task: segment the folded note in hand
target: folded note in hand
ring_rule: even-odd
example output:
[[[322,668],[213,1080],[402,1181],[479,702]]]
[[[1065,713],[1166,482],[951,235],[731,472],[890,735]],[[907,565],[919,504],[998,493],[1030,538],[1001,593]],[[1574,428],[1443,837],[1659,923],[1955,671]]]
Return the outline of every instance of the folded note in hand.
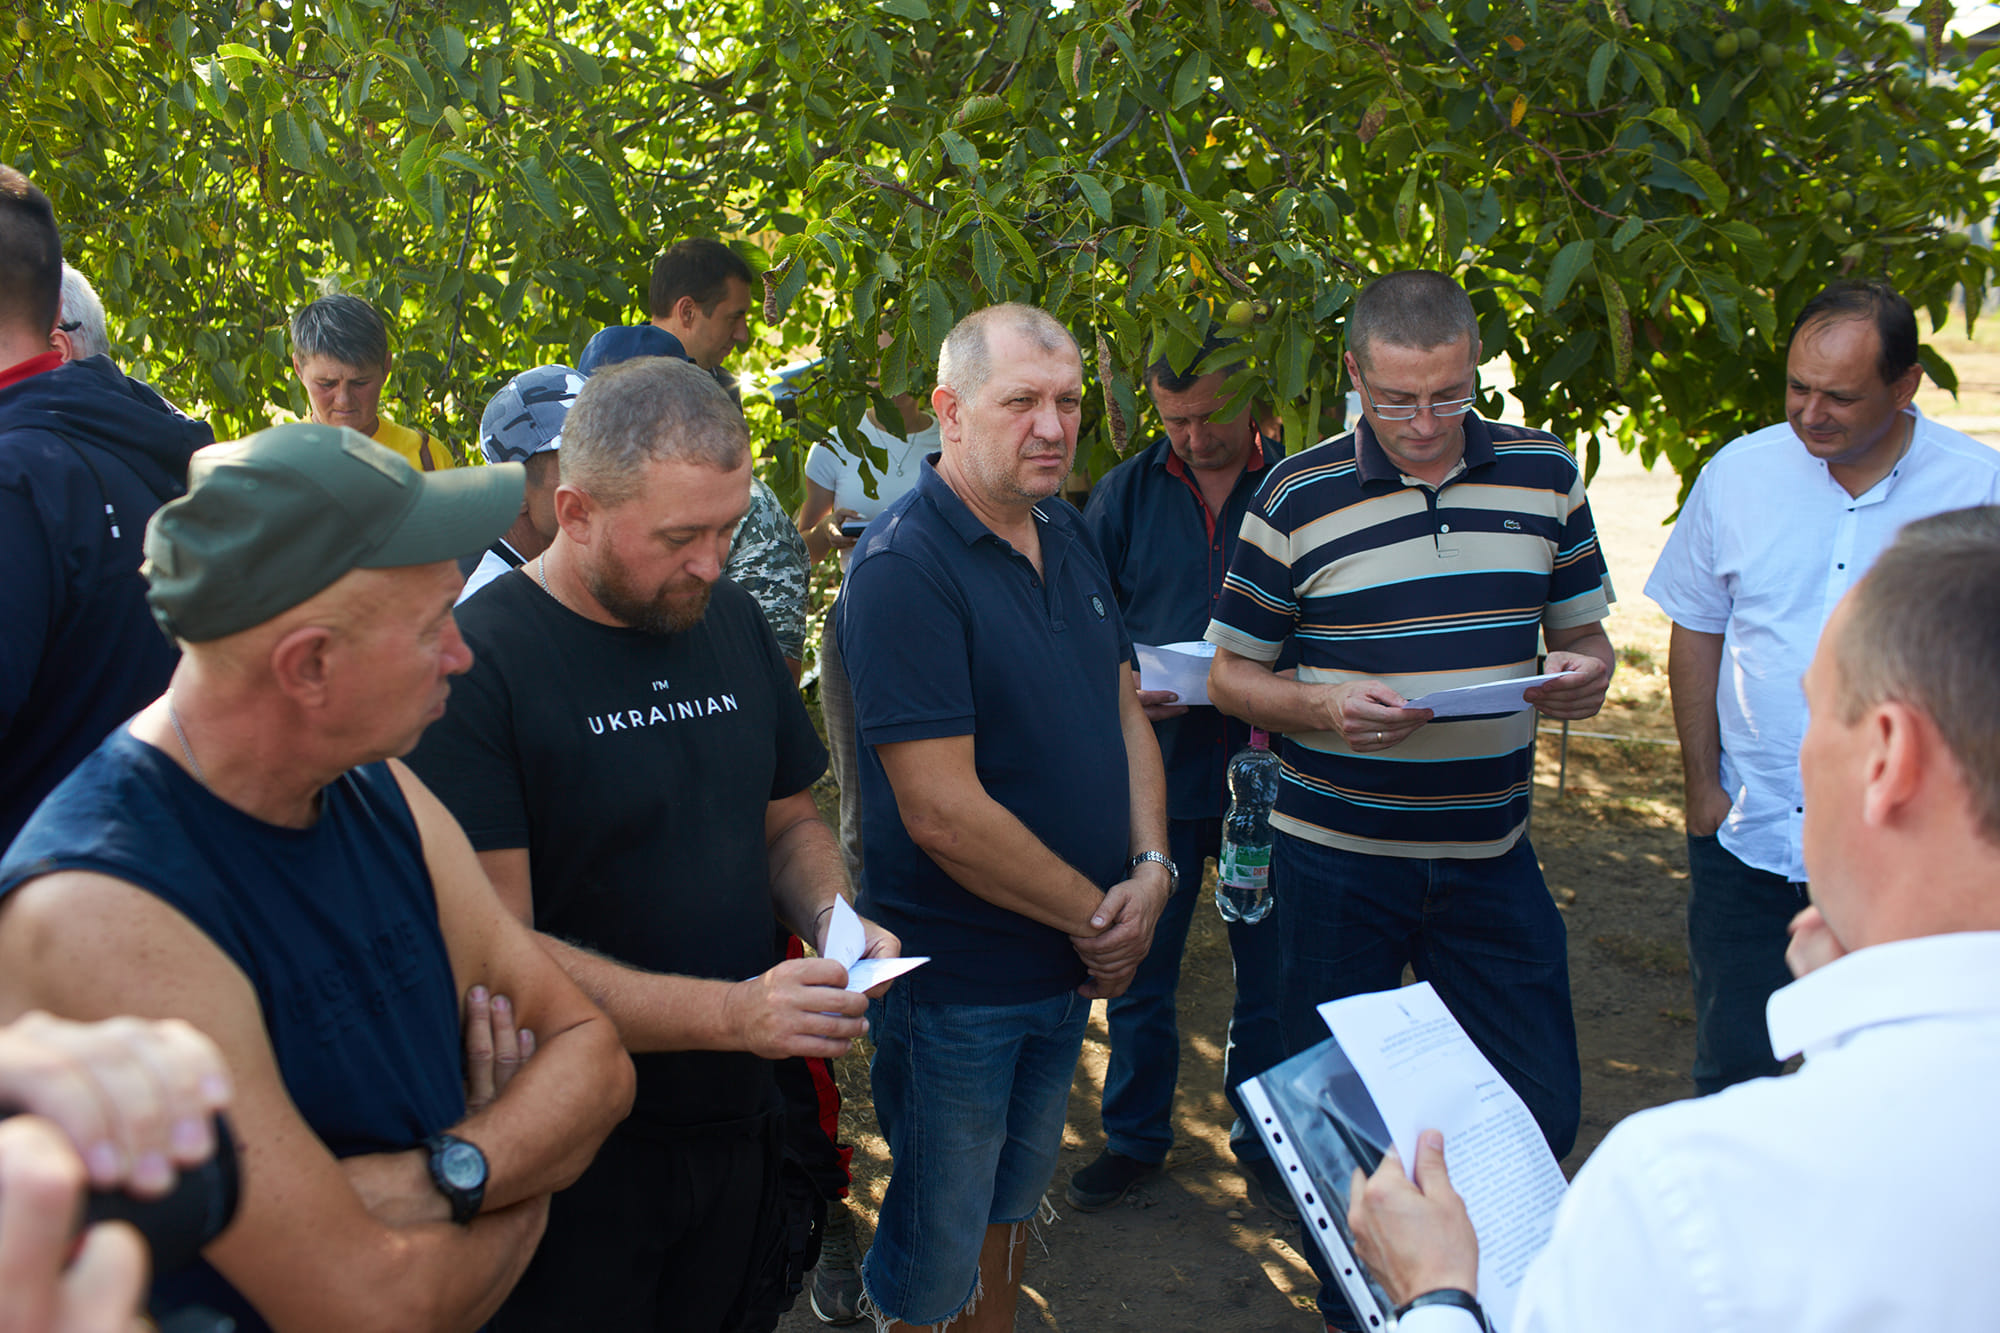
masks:
[[[887,958],[863,958],[866,943],[865,934],[860,918],[844,897],[838,897],[832,910],[823,957],[839,962],[847,968],[848,978],[845,989],[851,992],[863,992],[904,974],[929,961],[927,956]]]
[[[1526,690],[1574,674],[1569,671],[1485,683],[1432,692],[1406,702],[1407,708],[1432,710],[1435,718],[1517,713],[1531,706],[1521,697]]]

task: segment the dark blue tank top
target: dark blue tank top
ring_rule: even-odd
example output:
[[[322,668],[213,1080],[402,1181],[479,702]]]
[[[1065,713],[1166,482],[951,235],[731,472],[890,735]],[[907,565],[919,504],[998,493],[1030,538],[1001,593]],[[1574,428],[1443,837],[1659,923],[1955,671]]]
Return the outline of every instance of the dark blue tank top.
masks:
[[[416,823],[387,764],[370,764],[350,771],[324,789],[320,817],[310,829],[266,825],[214,796],[162,752],[134,738],[121,726],[45,800],[0,861],[0,896],[36,876],[67,868],[99,872],[147,889],[187,917],[242,969],[255,988],[279,1070],[300,1114],[336,1157],[409,1149],[465,1115],[458,998]],[[237,1317],[241,1331],[267,1327],[218,1275],[204,1264],[155,1286],[155,1309],[166,1313],[194,1299]]]

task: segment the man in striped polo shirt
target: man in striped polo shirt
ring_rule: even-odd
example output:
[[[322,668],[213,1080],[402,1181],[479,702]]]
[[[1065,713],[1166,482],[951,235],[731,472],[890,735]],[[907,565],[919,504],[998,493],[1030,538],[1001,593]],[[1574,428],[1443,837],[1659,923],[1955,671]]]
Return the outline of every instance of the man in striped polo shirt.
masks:
[[[1281,1016],[1288,1053],[1326,1036],[1313,1006],[1328,999],[1398,986],[1406,963],[1434,985],[1469,1034],[1528,1105],[1559,1158],[1572,1147],[1579,1120],[1580,1081],[1566,965],[1566,935],[1525,834],[1535,715],[1578,721],[1599,711],[1615,657],[1601,624],[1612,595],[1576,461],[1552,435],[1484,421],[1473,411],[1481,346],[1473,304],[1455,281],[1437,272],[1407,271],[1382,276],[1363,292],[1349,317],[1347,367],[1361,393],[1365,419],[1355,431],[1294,455],[1275,467],[1248,512],[1208,637],[1217,647],[1210,694],[1225,711],[1285,736],[1272,879],[1283,887],[1285,963]],[[1434,690],[1535,674],[1540,639],[1549,651],[1545,670],[1571,674],[1527,693],[1534,711],[1438,721],[1405,701]],[[1301,660],[1295,681],[1270,669],[1287,636],[1297,636]]]

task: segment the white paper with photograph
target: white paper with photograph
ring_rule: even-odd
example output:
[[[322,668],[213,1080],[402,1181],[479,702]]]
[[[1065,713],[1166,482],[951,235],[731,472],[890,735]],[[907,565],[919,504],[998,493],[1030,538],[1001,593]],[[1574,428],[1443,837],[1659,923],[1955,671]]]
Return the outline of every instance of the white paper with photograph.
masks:
[[[1215,646],[1204,641],[1189,641],[1159,646],[1134,644],[1139,674],[1139,688],[1146,691],[1169,690],[1179,696],[1177,702],[1186,706],[1208,706],[1212,703],[1206,689]]]
[[[1432,692],[1406,702],[1406,707],[1432,710],[1436,718],[1506,714],[1517,713],[1531,706],[1521,697],[1527,689],[1556,680],[1573,673],[1559,672],[1474,685]]]
[[[1444,1135],[1446,1163],[1455,1187],[1464,1200],[1480,1242],[1478,1296],[1501,1333],[1510,1328],[1521,1281],[1531,1260],[1546,1246],[1567,1183],[1526,1105],[1473,1044],[1427,981],[1398,989],[1327,1002],[1317,1007],[1379,1107],[1407,1170],[1414,1166],[1416,1140],[1422,1131],[1435,1128]]]

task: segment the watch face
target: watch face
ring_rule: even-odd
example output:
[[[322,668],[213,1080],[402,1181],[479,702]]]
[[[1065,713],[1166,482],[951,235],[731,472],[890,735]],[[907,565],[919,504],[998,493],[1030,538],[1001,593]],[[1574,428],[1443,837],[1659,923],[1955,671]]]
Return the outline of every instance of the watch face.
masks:
[[[446,1182],[454,1189],[467,1190],[483,1185],[488,1169],[482,1153],[475,1145],[461,1140],[446,1144],[439,1158],[440,1171]]]

